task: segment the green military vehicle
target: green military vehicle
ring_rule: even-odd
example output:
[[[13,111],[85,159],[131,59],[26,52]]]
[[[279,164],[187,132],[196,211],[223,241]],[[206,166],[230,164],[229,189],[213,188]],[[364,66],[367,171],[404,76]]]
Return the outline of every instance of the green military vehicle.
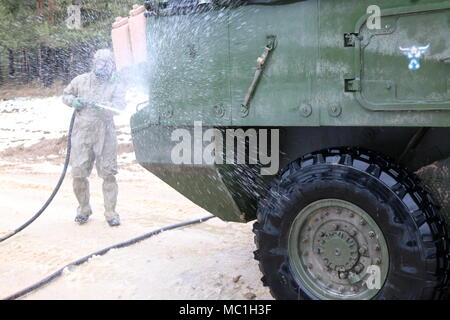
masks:
[[[436,0],[241,0],[155,0],[146,2],[149,104],[138,109],[130,120],[137,162],[193,201],[222,220],[245,223],[254,220],[256,250],[254,254],[259,263],[263,282],[277,299],[439,299],[446,295],[449,278],[449,242],[447,230],[450,222],[449,190],[450,124],[450,1]]]

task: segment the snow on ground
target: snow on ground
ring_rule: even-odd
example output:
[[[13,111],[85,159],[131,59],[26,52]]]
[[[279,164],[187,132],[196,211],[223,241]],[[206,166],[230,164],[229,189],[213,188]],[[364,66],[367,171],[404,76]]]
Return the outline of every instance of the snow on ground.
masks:
[[[28,147],[33,145],[44,139],[53,139],[61,137],[66,133],[73,109],[62,104],[61,97],[52,97],[42,99],[42,98],[26,100],[27,99],[20,99],[0,101],[0,133],[0,151],[10,147],[16,147],[21,145]]]
[[[101,257],[96,257],[84,265],[65,271],[63,276],[41,289],[24,298],[28,299],[243,299],[255,296],[259,299],[271,299],[269,291],[260,284],[261,275],[252,253],[254,248],[251,224],[227,223],[214,218],[202,224],[167,232],[130,247],[112,251]],[[110,228],[104,220],[101,181],[94,172],[90,179],[91,185],[91,203],[94,213],[87,225],[79,226],[73,222],[77,203],[72,191],[70,175],[66,178],[56,198],[43,215],[29,227],[14,237],[0,244],[0,298],[32,284],[67,264],[96,250],[170,224],[205,216],[209,214],[188,200],[150,173],[135,164],[127,115],[116,119],[119,143],[119,199],[117,208],[123,223],[119,228]],[[54,188],[64,161],[67,127],[73,110],[61,103],[61,96],[39,99],[24,98],[0,102],[0,212],[0,236],[14,229],[38,210]],[[132,111],[142,97],[136,94],[129,96],[128,110]]]
[[[73,109],[63,104],[61,96],[45,98],[18,98],[11,100],[0,101],[0,152],[5,156],[24,159],[23,154],[28,154],[26,160],[52,160],[65,155],[66,137]],[[130,133],[129,119],[137,104],[145,100],[145,95],[137,91],[128,91],[126,98],[127,107],[120,115],[115,117],[118,139],[120,155],[118,159],[120,163],[131,163],[135,162]]]

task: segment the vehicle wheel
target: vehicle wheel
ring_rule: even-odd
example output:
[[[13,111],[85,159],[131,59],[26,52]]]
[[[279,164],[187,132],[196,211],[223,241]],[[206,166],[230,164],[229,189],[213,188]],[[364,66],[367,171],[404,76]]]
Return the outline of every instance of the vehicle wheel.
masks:
[[[310,154],[292,163],[272,183],[266,197],[259,202],[258,219],[254,226],[256,249],[255,255],[263,275],[262,282],[270,288],[272,295],[279,299],[439,299],[446,293],[449,273],[448,248],[448,237],[444,220],[430,196],[420,185],[419,180],[411,173],[376,153],[356,148],[336,148]]]

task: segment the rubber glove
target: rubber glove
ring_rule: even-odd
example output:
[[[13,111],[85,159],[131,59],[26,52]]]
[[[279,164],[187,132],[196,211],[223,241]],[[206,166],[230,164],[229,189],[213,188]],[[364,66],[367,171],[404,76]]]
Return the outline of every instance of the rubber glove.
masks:
[[[87,104],[85,100],[82,98],[75,98],[72,102],[72,107],[76,109],[78,111],[82,110],[86,105]]]

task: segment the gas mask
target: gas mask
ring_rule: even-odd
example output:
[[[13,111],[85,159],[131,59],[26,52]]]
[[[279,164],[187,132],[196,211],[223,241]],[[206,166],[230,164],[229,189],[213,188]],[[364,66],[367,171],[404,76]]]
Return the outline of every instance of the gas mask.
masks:
[[[98,79],[103,81],[108,80],[111,78],[113,71],[113,64],[111,60],[101,59],[97,59],[94,63],[93,69],[94,73]]]

